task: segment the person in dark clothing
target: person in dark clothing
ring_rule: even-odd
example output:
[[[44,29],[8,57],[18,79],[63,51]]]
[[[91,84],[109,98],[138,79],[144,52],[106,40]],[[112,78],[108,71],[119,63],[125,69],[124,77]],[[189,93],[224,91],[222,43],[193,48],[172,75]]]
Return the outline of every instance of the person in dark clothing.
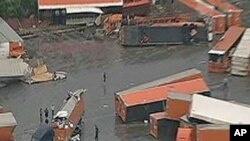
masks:
[[[49,112],[47,108],[44,110],[45,114],[45,118],[47,119],[49,115]]]
[[[43,110],[44,109],[40,108],[40,123],[43,123]]]
[[[51,107],[51,111],[52,117],[53,120],[54,115],[55,107],[52,103]]]
[[[103,80],[105,84],[106,81],[106,73],[104,71],[103,76]]]
[[[98,141],[99,136],[99,132],[100,132],[98,127],[97,126],[96,124],[95,127],[95,141]]]
[[[49,124],[49,121],[47,117],[45,120],[46,125],[47,124]]]

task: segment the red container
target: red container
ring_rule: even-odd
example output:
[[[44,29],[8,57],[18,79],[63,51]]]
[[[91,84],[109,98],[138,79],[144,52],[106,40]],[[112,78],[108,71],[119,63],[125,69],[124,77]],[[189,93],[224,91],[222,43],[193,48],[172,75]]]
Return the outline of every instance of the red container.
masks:
[[[150,134],[156,138],[158,138],[158,121],[165,119],[166,119],[166,112],[164,111],[165,112],[160,112],[152,114],[150,114]]]
[[[183,116],[187,114],[189,110],[189,106],[191,102],[191,95],[183,94],[174,93],[170,93],[167,98],[166,106],[167,116],[168,118],[177,119],[178,119]]]
[[[220,125],[210,124],[208,125],[197,125],[196,132],[197,130],[197,136],[196,140],[199,141],[230,141],[230,134],[229,125]]]

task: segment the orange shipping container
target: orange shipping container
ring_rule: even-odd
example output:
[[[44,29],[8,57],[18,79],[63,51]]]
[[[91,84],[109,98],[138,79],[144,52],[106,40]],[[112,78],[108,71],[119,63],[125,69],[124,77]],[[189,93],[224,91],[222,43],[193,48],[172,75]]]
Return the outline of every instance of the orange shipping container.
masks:
[[[219,33],[217,34],[224,33],[226,29],[226,15],[218,11],[211,7],[211,5],[207,4],[202,1],[190,0],[179,0],[176,2],[179,9],[180,10],[192,13],[193,17],[194,15],[194,20],[196,20],[202,17],[208,24],[208,25],[212,26],[214,34],[215,33]]]
[[[242,13],[243,11],[244,10],[240,9],[234,5],[229,3],[229,2],[224,1],[220,0],[206,0],[208,3],[212,5],[217,7],[218,9],[226,14],[227,14],[228,18],[227,16],[228,21],[227,25],[228,27],[233,26],[241,26],[242,22],[241,24]]]
[[[170,93],[167,98],[166,106],[167,116],[169,118],[178,119],[183,116],[187,114],[189,110],[189,106],[191,102],[191,95],[175,93]]]
[[[192,141],[193,131],[193,129],[191,128],[185,128],[179,127],[178,130],[177,134],[176,141]]]
[[[219,125],[213,124],[210,124],[206,125],[197,125],[197,141],[230,141],[230,134],[229,125]]]
[[[199,93],[202,94],[209,94],[209,89],[207,85],[203,79],[199,78],[200,79],[195,79],[193,80],[175,83],[162,86],[138,91],[129,94],[117,95],[116,96],[115,101],[116,99],[116,104],[119,104],[119,108],[115,108],[120,110],[117,111],[118,114],[124,122],[126,121],[130,121],[147,119],[149,118],[149,114],[163,111],[165,108],[165,103],[169,92],[173,92],[189,94]]]
[[[158,138],[158,122],[160,122],[162,120],[166,119],[166,112],[164,111],[165,112],[161,112],[150,114],[150,134],[156,138]]]
[[[23,45],[21,42],[10,42],[10,57],[18,57],[24,55],[25,53]]]
[[[17,123],[12,113],[10,112],[6,112],[8,113],[0,113],[0,141],[14,141],[14,139],[13,134],[12,134],[17,124]]]
[[[209,72],[222,73],[226,72],[229,68],[231,64],[231,59],[230,52],[235,45],[238,41],[244,32],[245,30],[245,28],[241,27],[231,26],[224,35],[217,43],[208,53],[209,55],[208,70]]]

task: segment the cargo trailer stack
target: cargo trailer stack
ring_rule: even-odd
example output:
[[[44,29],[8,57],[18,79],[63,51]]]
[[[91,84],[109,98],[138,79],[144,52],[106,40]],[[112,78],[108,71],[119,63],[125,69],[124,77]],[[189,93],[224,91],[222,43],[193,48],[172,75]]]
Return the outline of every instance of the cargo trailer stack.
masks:
[[[177,7],[178,10],[184,12],[189,13],[193,16],[192,19],[194,21],[201,20],[205,22],[208,26],[208,30],[209,32],[212,31],[217,34],[220,34],[225,32],[226,28],[226,15],[222,13],[215,9],[215,7],[208,4],[201,0],[177,0],[174,2],[174,6]]]
[[[228,2],[224,0],[204,0],[208,3],[214,6],[222,12],[227,15],[226,22],[227,20],[227,28],[231,27],[232,26],[241,26],[242,24],[242,16],[243,10]]]
[[[208,53],[209,58],[208,59],[208,70],[209,72],[218,73],[224,73],[228,71],[231,65],[231,57],[233,52],[233,48],[236,46],[245,30],[245,28],[241,27],[231,26],[226,32],[219,40],[216,44]]]
[[[250,67],[250,46],[249,48],[250,40],[250,29],[248,28],[243,35],[243,36],[234,53],[232,59],[232,63],[231,74],[241,76],[245,76],[249,75]]]

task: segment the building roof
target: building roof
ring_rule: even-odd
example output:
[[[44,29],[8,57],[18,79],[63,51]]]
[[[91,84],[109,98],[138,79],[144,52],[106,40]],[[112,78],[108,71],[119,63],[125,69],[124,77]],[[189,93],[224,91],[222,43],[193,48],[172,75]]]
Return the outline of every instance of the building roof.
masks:
[[[224,11],[228,12],[235,11],[241,12],[244,10],[240,9],[234,5],[226,1],[218,0],[206,0],[208,3],[221,9]]]
[[[223,37],[221,37],[219,41],[216,44],[208,53],[211,54],[221,54],[219,55],[226,53],[229,49],[233,47],[233,46],[239,39],[244,32],[245,29],[246,28],[233,26],[229,28],[226,32]]]
[[[0,128],[3,127],[12,127],[17,125],[17,124],[16,120],[14,116],[11,112],[6,112],[8,113],[0,113]]]
[[[126,94],[140,90],[142,90],[148,88],[159,86],[172,83],[177,82],[185,81],[198,78],[202,78],[202,76],[201,71],[200,71],[196,69],[188,69],[188,70],[168,76],[155,80],[139,85],[135,86],[125,90],[117,92],[116,94],[119,95]]]
[[[0,66],[4,66],[5,67],[0,67],[0,77],[21,77],[25,75],[25,73],[27,73],[29,66],[27,63],[23,62],[23,60],[21,59],[0,59]]]
[[[250,28],[247,28],[245,32],[242,37],[242,38],[237,47],[233,55],[233,57],[237,57],[244,58],[248,59],[250,56],[250,45],[249,47],[250,43]]]
[[[145,104],[160,101],[166,100],[169,93],[170,92],[175,92],[189,94],[199,93],[208,92],[209,90],[208,86],[202,78],[200,78],[196,79],[182,82],[179,82],[162,86],[158,87],[151,88],[143,90],[142,90],[128,94],[122,95],[120,96],[121,98],[124,102],[126,106],[131,106]]]
[[[66,12],[67,14],[80,13],[92,13],[103,14],[103,12],[100,8],[90,7],[84,7],[72,8],[68,7],[70,8],[66,8]]]
[[[250,107],[234,103],[231,102],[218,99],[200,95],[193,95],[192,100],[189,117],[205,121],[210,123],[217,124],[250,124]]]
[[[91,7],[101,7],[118,6],[122,6],[123,2],[123,0],[39,0],[38,2],[38,6],[40,10],[47,9],[53,9],[68,8]]]
[[[6,40],[10,42],[13,41],[19,42],[23,42],[22,38],[3,20],[0,16],[0,43],[2,42],[6,42]]]
[[[206,15],[212,17],[217,16],[221,16],[225,17],[225,15],[216,10],[212,7],[211,6],[211,5],[206,4],[203,2],[199,0],[200,1],[196,0],[178,0],[187,6],[195,10],[203,15]]]

